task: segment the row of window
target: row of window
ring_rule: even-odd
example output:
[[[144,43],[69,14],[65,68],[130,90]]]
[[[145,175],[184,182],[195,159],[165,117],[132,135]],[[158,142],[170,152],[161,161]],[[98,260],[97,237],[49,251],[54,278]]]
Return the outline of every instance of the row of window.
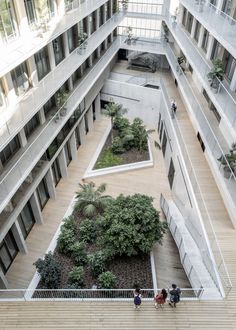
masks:
[[[210,58],[212,61],[219,58],[222,59],[225,76],[228,81],[231,81],[236,68],[236,61],[234,57],[215,39],[214,40],[210,56]],[[193,16],[184,8],[183,12],[182,23],[185,27],[188,32],[191,33],[192,28],[193,24]],[[208,30],[204,28],[203,36],[202,39],[200,47],[206,54],[208,47],[209,41],[209,37],[210,35]],[[198,44],[199,41],[201,27],[201,24],[196,19],[196,23],[194,32],[193,37]]]

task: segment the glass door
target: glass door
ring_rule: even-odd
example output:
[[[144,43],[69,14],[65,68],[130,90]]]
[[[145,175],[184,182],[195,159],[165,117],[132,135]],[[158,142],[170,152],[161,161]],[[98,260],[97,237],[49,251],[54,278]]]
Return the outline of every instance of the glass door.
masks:
[[[41,210],[43,209],[50,197],[48,191],[47,186],[44,178],[38,186],[37,191],[37,192],[41,208]]]
[[[0,244],[0,265],[4,274],[6,273],[12,263],[18,252],[18,249],[13,235],[11,231],[11,229]]]
[[[31,230],[35,222],[35,220],[30,203],[28,202],[23,209],[18,218],[18,222],[22,232],[24,238],[26,238]]]

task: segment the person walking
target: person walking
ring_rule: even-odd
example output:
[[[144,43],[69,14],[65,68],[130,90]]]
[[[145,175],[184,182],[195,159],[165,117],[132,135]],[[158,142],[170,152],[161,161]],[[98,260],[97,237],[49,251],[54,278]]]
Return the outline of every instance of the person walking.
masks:
[[[155,307],[157,310],[160,306],[162,309],[166,301],[167,297],[167,291],[163,288],[159,294],[158,294],[154,297],[155,303]]]
[[[172,99],[171,102],[171,114],[173,118],[175,114],[176,114],[177,106],[175,99]]]
[[[180,288],[178,288],[176,284],[172,284],[172,288],[170,291],[169,289],[170,299],[169,305],[173,308],[174,306],[176,309],[176,305],[180,300],[181,291]]]
[[[137,287],[134,291],[134,309],[140,309],[141,303],[141,295],[139,287],[138,289]]]

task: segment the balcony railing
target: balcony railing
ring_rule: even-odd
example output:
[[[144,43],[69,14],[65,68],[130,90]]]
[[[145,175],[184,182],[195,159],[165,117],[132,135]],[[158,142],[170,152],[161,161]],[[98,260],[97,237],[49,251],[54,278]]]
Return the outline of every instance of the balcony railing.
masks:
[[[52,23],[47,26],[44,33],[35,36],[35,32],[26,36],[24,35],[21,37],[16,39],[14,43],[10,44],[9,47],[4,47],[4,51],[2,50],[0,54],[0,76],[2,76],[9,72],[18,65],[26,60],[31,56],[41,49],[54,39],[87,16],[91,14],[94,10],[103,5],[107,0],[85,0],[87,1],[81,2],[80,6],[66,13],[63,17],[55,16]]]
[[[131,304],[134,298],[133,289],[73,289],[75,290],[67,289],[38,289],[34,290],[24,289],[13,289],[11,290],[0,290],[0,301],[66,301],[64,300],[73,301],[81,301],[79,302],[88,301],[130,301]],[[204,288],[181,288],[181,300],[200,300],[204,291]],[[153,301],[154,297],[161,289],[153,290],[155,289],[141,289],[142,299],[144,301]]]
[[[0,182],[0,213],[19,187],[36,164],[47,148],[70,117],[86,95],[92,86],[107,66],[119,49],[120,41],[117,39],[86,76],[71,94],[66,102],[43,128],[39,135],[37,137],[27,148],[11,169]],[[66,114],[64,109],[66,106]],[[60,74],[65,74],[65,71]]]
[[[103,41],[115,28],[123,18],[123,14],[121,13],[115,15],[105,23],[86,40],[87,44],[86,51],[83,55],[78,55],[78,48],[76,49],[68,56],[52,71],[40,82],[38,86],[29,90],[21,100],[20,102],[15,105],[13,109],[7,108],[4,114],[1,114],[0,141],[1,150],[5,146],[15,133],[21,129],[33,115],[39,111],[39,110],[47,101],[60,87],[95,50]],[[12,116],[9,110],[13,110]]]
[[[236,27],[236,20],[231,17],[222,11],[218,9],[208,1],[202,1],[196,2],[198,1],[181,0],[180,2],[208,29],[217,39],[221,38],[220,41],[222,42],[226,49],[228,49],[233,56],[236,57],[236,35],[235,31]]]
[[[158,15],[162,15],[163,11],[163,5],[160,1],[156,0],[154,1],[146,0],[142,1],[129,0],[126,9],[122,6],[122,2],[120,0],[119,2],[120,8],[124,10],[125,9],[127,13],[134,13]]]
[[[169,28],[175,39],[180,46],[183,52],[196,73],[200,78],[205,89],[210,96],[211,94],[211,99],[216,106],[219,112],[222,117],[226,117],[228,122],[232,127],[232,129],[236,130],[236,100],[233,96],[232,92],[229,89],[223,82],[219,81],[219,88],[217,93],[214,93],[211,88],[207,75],[210,72],[211,68],[204,58],[204,57],[200,52],[197,46],[194,45],[193,42],[185,31],[177,24],[173,24],[169,15],[166,19]]]

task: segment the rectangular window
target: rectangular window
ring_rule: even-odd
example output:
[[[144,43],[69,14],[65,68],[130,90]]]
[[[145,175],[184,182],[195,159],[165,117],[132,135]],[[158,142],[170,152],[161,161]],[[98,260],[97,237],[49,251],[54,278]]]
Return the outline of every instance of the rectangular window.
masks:
[[[31,230],[35,222],[34,214],[33,214],[31,206],[29,202],[28,202],[23,209],[20,214],[18,218],[18,222],[22,232],[24,238],[26,238]]]
[[[46,204],[49,199],[50,196],[49,195],[46,182],[45,179],[43,179],[38,186],[37,191],[36,189],[38,196],[41,208],[41,211],[45,206]]]
[[[30,121],[26,124],[24,128],[25,132],[27,138],[31,135],[40,124],[38,114],[36,114],[36,115],[32,117]]]
[[[188,14],[186,28],[189,33],[191,33],[192,26],[193,22],[193,17],[189,12]]]
[[[0,34],[3,40],[7,41],[7,42],[15,38],[17,33],[16,22],[16,18],[14,6],[12,0],[1,0],[0,3]]]
[[[186,8],[183,8],[183,12],[182,21],[183,26],[186,26],[187,15],[187,11]]]
[[[28,72],[26,62],[24,62],[11,71],[11,75],[15,91],[18,96],[24,94],[30,87]]]
[[[35,59],[36,66],[38,77],[39,81],[40,80],[48,74],[50,70],[50,64],[49,60],[48,51],[47,47],[44,47],[44,48],[34,55]]]
[[[52,166],[52,170],[54,182],[54,184],[56,187],[59,182],[62,176],[61,177],[61,173],[58,159],[57,159],[53,162]]]
[[[174,165],[172,159],[171,157],[171,159],[169,169],[168,176],[169,183],[170,185],[171,190],[172,188],[174,179],[175,171]]]
[[[236,67],[236,61],[234,57],[226,50],[224,51],[223,60],[223,65],[225,76],[229,81],[231,81]]]
[[[55,61],[56,65],[58,65],[64,58],[65,57],[64,50],[63,38],[61,34],[60,36],[52,41],[54,53]]]
[[[207,50],[209,36],[209,32],[205,29],[204,28],[203,41],[202,39],[202,44],[201,46],[205,53]]]
[[[0,153],[0,157],[2,164],[3,165],[7,164],[10,160],[20,148],[20,144],[19,141],[18,136],[15,136],[10,142]]]
[[[36,13],[34,0],[24,0],[25,7],[28,21],[29,25],[35,24],[37,21],[37,17]]]
[[[18,252],[18,248],[15,241],[14,237],[11,230],[9,230],[9,231],[3,240],[0,244],[0,267],[5,275],[5,273],[6,273],[12,263]]]
[[[72,159],[70,146],[69,141],[67,141],[64,147],[66,159],[67,166],[68,166]]]
[[[67,32],[68,40],[69,51],[70,53],[77,47],[78,41],[78,29],[77,25],[74,25],[74,26],[70,28]]]
[[[218,58],[219,54],[220,45],[218,41],[215,39],[214,40],[214,41],[211,54],[211,60],[214,60]]]

